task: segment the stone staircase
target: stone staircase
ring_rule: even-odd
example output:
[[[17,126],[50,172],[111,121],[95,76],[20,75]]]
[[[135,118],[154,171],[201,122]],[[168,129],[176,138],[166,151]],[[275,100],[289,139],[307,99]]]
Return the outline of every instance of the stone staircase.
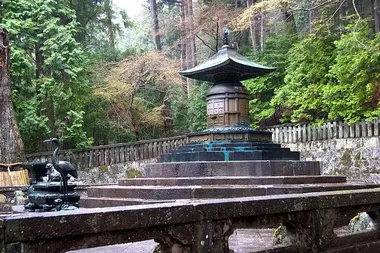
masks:
[[[146,165],[144,178],[122,179],[115,185],[90,187],[87,192],[87,198],[81,198],[81,206],[89,208],[169,202],[184,201],[193,201],[199,199],[211,199],[286,194],[314,192],[374,188],[379,185],[356,182],[347,182],[345,176],[337,176],[321,175],[319,162],[311,161],[299,161],[299,153],[282,148],[278,144],[262,141],[217,141],[205,143],[193,143],[185,145],[174,151],[159,157],[158,162]]]

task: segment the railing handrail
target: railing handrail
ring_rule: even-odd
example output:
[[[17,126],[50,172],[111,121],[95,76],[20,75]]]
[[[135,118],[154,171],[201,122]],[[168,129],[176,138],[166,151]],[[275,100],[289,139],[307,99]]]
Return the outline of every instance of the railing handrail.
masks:
[[[128,162],[147,160],[153,159],[164,153],[168,152],[187,142],[187,137],[183,135],[173,137],[141,141],[98,146],[85,149],[73,149],[61,150],[59,153],[60,159],[69,161],[74,164],[79,168],[89,168],[101,166],[107,166],[115,164],[122,164]],[[27,161],[37,161],[44,162],[51,161],[52,151],[48,152],[42,152],[26,155]]]
[[[77,164],[81,167],[88,167],[108,165],[119,163],[123,163],[131,161],[137,161],[153,159],[164,153],[168,152],[187,142],[187,137],[184,135],[173,137],[125,143],[121,143],[97,146],[85,149],[69,149],[60,151],[61,158]],[[276,143],[302,143],[320,140],[342,139],[355,138],[376,137],[380,136],[380,120],[378,119],[368,122],[359,122],[350,125],[341,121],[329,121],[319,126],[309,124],[291,125],[263,128],[261,130],[272,131],[272,141]],[[49,152],[42,152],[25,155],[29,161],[46,161],[51,159],[51,151]]]
[[[303,124],[289,124],[278,126],[272,126],[259,129],[272,132],[272,141],[278,143],[290,143],[307,142],[319,140],[341,139],[356,138],[376,137],[380,136],[380,119],[366,122],[359,122],[351,124],[341,121],[328,121],[321,125]]]
[[[133,146],[143,144],[148,144],[158,142],[163,142],[168,141],[185,139],[187,137],[184,135],[180,135],[182,136],[177,136],[164,138],[147,140],[137,141],[133,142],[119,143],[103,145],[93,146],[88,148],[76,149],[63,149],[59,151],[60,154],[87,151],[112,148],[128,146]],[[26,158],[27,158],[44,155],[51,155],[53,151],[43,151],[45,152],[40,152],[28,154],[26,154]]]
[[[175,241],[181,246],[195,248],[201,244],[203,250],[196,252],[227,252],[228,246],[228,237],[232,234],[234,229],[239,227],[252,228],[273,227],[282,222],[292,227],[292,248],[281,252],[309,252],[313,248],[320,252],[339,246],[344,247],[359,245],[364,241],[378,240],[379,229],[377,225],[373,231],[340,237],[335,236],[333,229],[347,223],[354,216],[359,212],[367,212],[371,215],[377,215],[380,201],[380,188],[372,189],[292,194],[226,199],[202,200],[195,203],[189,202],[166,203],[136,206],[124,206],[104,208],[86,209],[73,212],[26,213],[15,216],[4,216],[0,220],[3,225],[0,236],[3,246],[19,244],[25,249],[32,249],[37,251],[48,248],[53,252],[64,252],[85,247],[93,247],[124,243],[139,240],[174,238],[181,232],[181,240]],[[56,243],[58,239],[67,239],[70,243]],[[173,241],[160,240],[162,244]],[[265,252],[280,252],[271,249]],[[64,224],[56,226],[62,220]]]

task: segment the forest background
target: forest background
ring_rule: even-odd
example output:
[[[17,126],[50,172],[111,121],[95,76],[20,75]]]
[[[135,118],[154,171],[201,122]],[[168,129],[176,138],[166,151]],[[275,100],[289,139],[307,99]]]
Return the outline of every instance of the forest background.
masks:
[[[349,123],[380,118],[380,0],[150,0],[141,0],[145,7],[133,21],[110,0],[0,0],[0,26],[8,30],[11,50],[11,69],[12,99],[17,122],[27,154],[45,150],[42,140],[54,135],[62,140],[65,148],[80,148],[96,145],[166,137],[204,129],[206,120],[205,95],[211,83],[183,79],[178,75],[177,70],[191,68],[216,52],[221,45],[223,26],[231,29],[230,42],[241,54],[264,65],[277,67],[277,71],[269,75],[243,82],[251,94],[250,109],[253,128],[288,123],[308,123],[319,124],[329,120],[343,120]]]

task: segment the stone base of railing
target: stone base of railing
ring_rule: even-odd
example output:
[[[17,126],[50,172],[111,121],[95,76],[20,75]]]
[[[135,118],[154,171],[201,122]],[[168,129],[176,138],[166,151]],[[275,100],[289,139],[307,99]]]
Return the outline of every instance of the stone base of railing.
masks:
[[[379,212],[380,206],[380,189],[371,189],[317,193],[295,194],[198,201],[194,203],[170,203],[136,206],[106,208],[84,209],[74,211],[41,213],[30,213],[2,216],[1,221],[0,234],[1,248],[3,253],[46,252],[53,252],[58,253],[76,249],[153,239],[161,244],[163,252],[190,253],[230,253],[229,238],[236,228],[250,228],[277,227],[280,222],[287,228],[287,244],[267,249],[260,252],[328,252],[332,253],[345,252],[377,252],[377,248],[380,244],[380,233],[377,225],[371,230],[339,237],[334,229],[348,224],[349,220],[360,212],[367,212],[375,224],[379,224],[380,218]]]

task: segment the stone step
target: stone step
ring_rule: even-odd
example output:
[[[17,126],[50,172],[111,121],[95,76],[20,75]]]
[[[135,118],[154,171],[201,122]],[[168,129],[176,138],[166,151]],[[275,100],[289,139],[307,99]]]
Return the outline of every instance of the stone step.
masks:
[[[144,171],[145,173],[145,177],[153,178],[180,177],[203,177],[226,176],[285,176],[308,175],[320,175],[320,164],[316,161],[284,161],[286,160],[272,161],[267,160],[263,161],[239,161],[221,162],[217,161],[211,162],[190,162],[168,163],[154,163],[145,165]]]
[[[106,186],[92,187],[88,189],[88,197],[115,198],[134,198],[160,200],[191,199],[203,199],[226,198],[237,197],[258,196],[284,194],[288,194],[312,192],[317,192],[341,190],[347,190],[371,188],[379,187],[375,184],[353,183],[327,183],[325,184],[304,184],[272,185],[223,185],[179,186]]]
[[[204,151],[200,152],[175,152],[166,154],[161,156],[158,160],[160,162],[180,162],[203,161],[222,161],[226,162],[230,161],[234,161],[267,160],[300,160],[299,152],[292,152],[288,150],[284,149],[285,150],[263,150],[241,151],[214,151],[208,152]]]
[[[119,180],[118,184],[122,186],[174,186],[197,185],[255,185],[259,184],[263,185],[272,184],[300,184],[323,183],[346,183],[346,176],[333,176],[325,175],[323,176],[279,176],[257,177],[192,177],[170,178],[133,178],[123,179]]]
[[[82,197],[80,201],[80,207],[83,208],[90,208],[107,207],[118,206],[133,205],[150,204],[161,203],[165,203],[170,202],[170,200],[153,200],[147,199],[129,198],[131,199],[123,198],[118,198],[96,197]],[[173,202],[176,200],[171,201]]]

